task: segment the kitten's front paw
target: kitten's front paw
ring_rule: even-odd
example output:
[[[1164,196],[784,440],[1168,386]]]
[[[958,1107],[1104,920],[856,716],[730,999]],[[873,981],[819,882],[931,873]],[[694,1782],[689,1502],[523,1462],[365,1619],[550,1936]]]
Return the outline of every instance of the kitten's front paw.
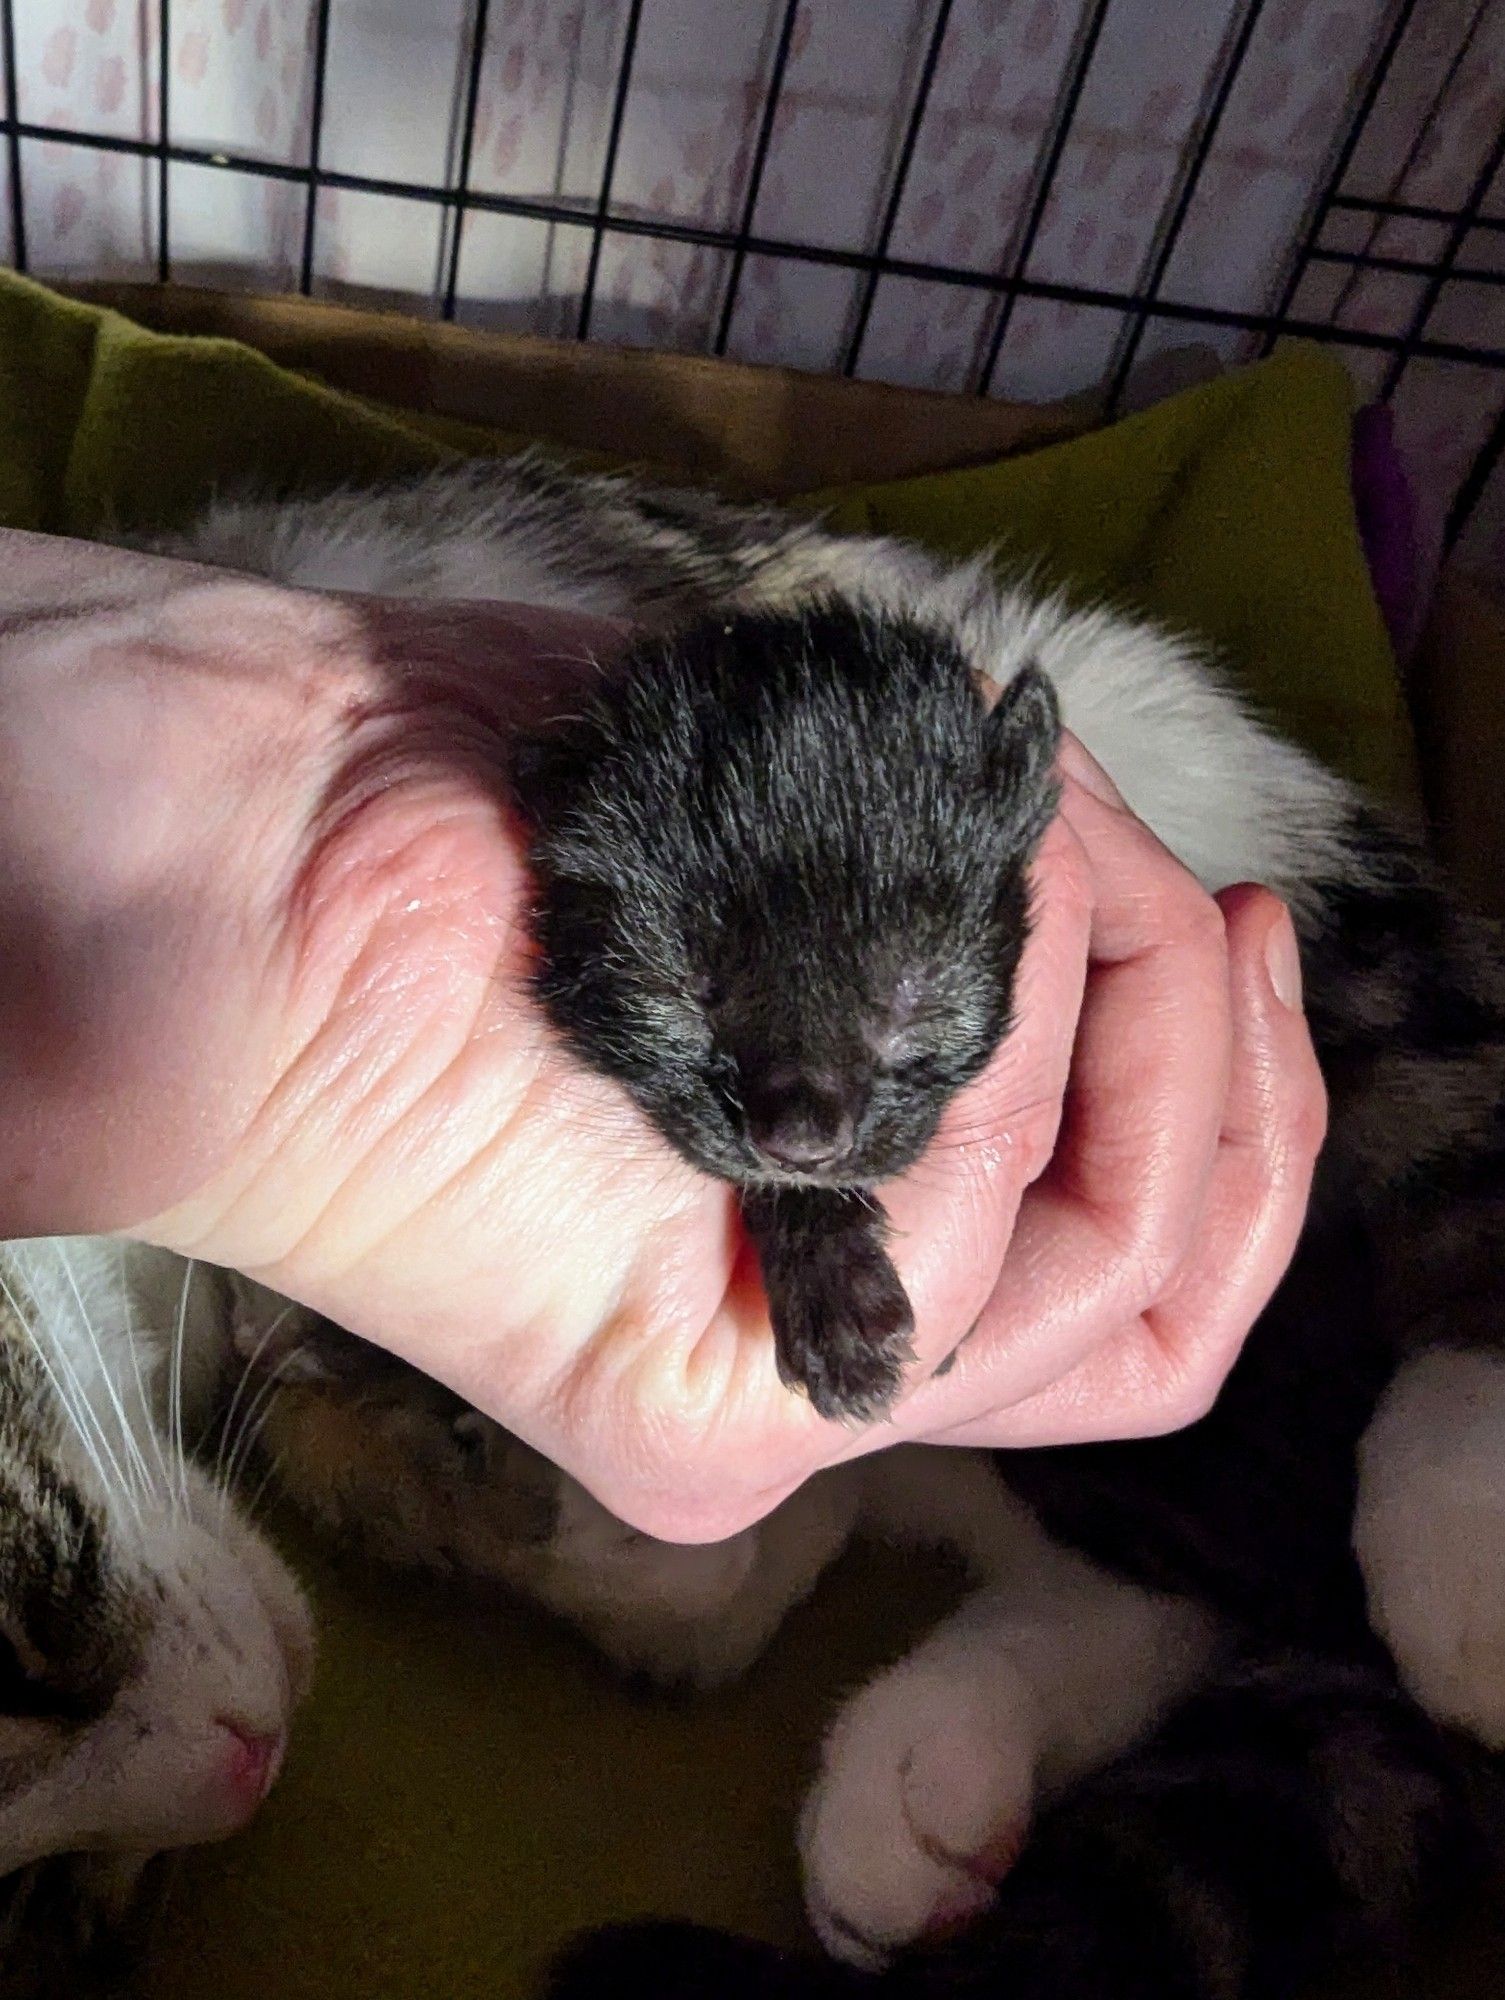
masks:
[[[799,1838],[807,1913],[820,1940],[835,1957],[875,1969],[899,1946],[961,1926],[985,1909],[1023,1846],[1034,1800],[1035,1730],[1028,1691],[1004,1664],[993,1661],[984,1688],[938,1665],[902,1664],[866,1688],[840,1715],[824,1747],[821,1772],[802,1809]]]
[[[1505,1359],[1480,1352],[1427,1352],[1403,1367],[1388,1391],[1362,1444],[1355,1541],[1369,1596],[1370,1621],[1393,1653],[1400,1675],[1416,1699],[1434,1719],[1466,1729],[1493,1750],[1505,1749]]]
[[[908,1298],[885,1251],[876,1243],[847,1235],[809,1248],[799,1267],[768,1284],[780,1377],[792,1387],[804,1388],[817,1412],[827,1418],[868,1422],[882,1416],[900,1390],[906,1365],[912,1360],[913,1317]]]

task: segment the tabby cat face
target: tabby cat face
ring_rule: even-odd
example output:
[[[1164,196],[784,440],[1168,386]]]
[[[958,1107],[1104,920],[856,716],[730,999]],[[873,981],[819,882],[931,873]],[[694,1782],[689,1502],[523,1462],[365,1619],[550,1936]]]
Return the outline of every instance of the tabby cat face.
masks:
[[[293,1708],[305,1688],[312,1651],[308,1616],[299,1591],[277,1557],[201,1472],[133,1425],[117,1425],[97,1383],[85,1394],[55,1365],[60,1392],[17,1332],[14,1312],[0,1313],[0,1859],[0,1874],[62,1852],[136,1856],[226,1836],[249,1821],[278,1773]],[[72,1414],[94,1404],[96,1429]]]

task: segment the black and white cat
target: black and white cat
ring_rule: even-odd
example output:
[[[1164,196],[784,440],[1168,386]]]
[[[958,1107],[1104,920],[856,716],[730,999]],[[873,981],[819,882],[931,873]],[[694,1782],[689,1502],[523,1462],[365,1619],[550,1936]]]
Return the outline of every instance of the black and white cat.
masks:
[[[1497,940],[1449,906],[1418,847],[1248,713],[1190,647],[1144,624],[999,585],[982,562],[951,569],[895,542],[838,537],[770,513],[522,464],[460,468],[384,493],[221,507],[167,551],[316,587],[411,596],[526,600],[623,617],[646,635],[629,672],[672,669],[686,783],[704,749],[692,673],[721,630],[779,668],[781,696],[738,725],[737,755],[797,727],[900,830],[916,771],[875,779],[864,732],[900,741],[851,691],[957,670],[1006,688],[1037,672],[1131,804],[1209,887],[1259,878],[1291,901],[1303,942],[1308,1007],[1332,1098],[1332,1130],[1301,1252],[1215,1407],[1178,1435],[1147,1442],[999,1455],[981,1482],[977,1459],[913,1454],[817,1484],[780,1517],[717,1551],[649,1547],[535,1466],[521,1480],[544,1508],[531,1531],[533,1582],[628,1660],[705,1679],[737,1667],[868,1510],[926,1539],[953,1480],[979,1589],[952,1619],[839,1713],[800,1825],[808,1908],[827,1947],[908,1992],[1263,2000],[1364,1940],[1392,1944],[1476,1878],[1473,1759],[1451,1732],[1505,1748],[1505,1275],[1497,1245],[1505,1203],[1505,975]],[[826,1059],[811,1027],[736,996],[759,1023],[752,1054],[725,1046],[711,966],[696,961],[724,914],[759,969],[829,967],[832,935],[795,835],[813,838],[837,900],[864,908],[862,843],[811,821],[808,756],[730,757],[696,833],[717,851],[699,885],[646,835],[631,858],[655,877],[654,920],[606,993],[611,1047],[594,1048],[581,994],[591,938],[631,938],[597,825],[540,821],[547,884],[588,926],[572,975],[542,994],[583,1057],[618,1075],[669,1137],[711,1169],[755,1135],[716,1076],[795,1053],[801,1074]],[[604,1939],[560,1972],[561,1993],[819,1992],[848,1975],[682,1929]],[[881,1065],[902,967],[887,948],[924,888],[924,868],[908,873],[850,997]],[[477,1448],[475,1422],[433,1406],[424,1417],[454,1455],[443,1477],[515,1484],[516,1463]],[[742,863],[783,869],[799,893],[716,903],[684,926],[689,887],[734,882]],[[645,753],[608,693],[576,758]],[[933,964],[917,968],[943,1040],[965,1011]],[[844,1072],[842,1116],[859,1123],[874,1077]],[[664,1065],[677,1064],[673,1102],[700,1106],[695,1131],[665,1114]],[[791,661],[804,657],[831,698],[813,715]],[[1030,788],[1043,782],[1027,742],[1012,766]],[[822,1250],[821,1223],[794,1259]]]
[[[209,1426],[232,1358],[219,1280],[163,1253],[96,1239],[51,1239],[0,1246],[0,1993],[10,2000],[87,1992],[129,1969],[125,1941],[135,1928],[143,1871],[162,1852],[227,1836],[249,1822],[275,1780],[312,1663],[311,1621],[298,1586],[232,1495],[228,1452],[217,1465],[196,1465],[186,1447]]]

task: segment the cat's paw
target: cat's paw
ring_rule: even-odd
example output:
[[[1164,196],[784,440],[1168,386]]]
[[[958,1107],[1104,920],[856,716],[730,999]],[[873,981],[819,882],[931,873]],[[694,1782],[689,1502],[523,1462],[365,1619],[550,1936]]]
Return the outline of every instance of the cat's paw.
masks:
[[[961,1926],[986,1908],[1024,1843],[1033,1806],[1036,1731],[1029,1691],[1004,1661],[990,1660],[986,1686],[946,1663],[904,1663],[864,1689],[840,1714],[824,1747],[821,1772],[802,1809],[799,1836],[807,1914],[822,1943],[835,1957],[872,1969],[905,1944]]]
[[[786,1384],[805,1390],[817,1412],[825,1418],[867,1422],[882,1416],[897,1395],[912,1356],[912,1309],[893,1265],[879,1243],[851,1232],[810,1248],[798,1266],[769,1287],[779,1372]]]
[[[1492,1749],[1505,1749],[1505,1358],[1474,1352],[1440,1350],[1424,1354],[1402,1368],[1380,1406],[1361,1447],[1355,1544],[1367,1586],[1371,1622],[1390,1648],[1402,1678],[1421,1706],[1435,1719],[1467,1730]]]

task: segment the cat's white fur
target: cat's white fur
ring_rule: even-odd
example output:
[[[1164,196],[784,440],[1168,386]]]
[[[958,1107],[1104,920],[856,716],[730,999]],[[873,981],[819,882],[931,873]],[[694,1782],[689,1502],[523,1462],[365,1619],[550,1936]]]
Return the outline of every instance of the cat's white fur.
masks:
[[[869,1967],[940,1920],[972,1913],[988,1899],[1024,1837],[1035,1803],[1131,1744],[1203,1674],[1218,1643],[1218,1625],[1202,1606],[1136,1589],[1052,1540],[977,1452],[902,1446],[818,1475],[766,1520],[721,1544],[681,1549],[628,1529],[561,1474],[558,1520],[545,1552],[512,1578],[579,1626],[615,1665],[669,1684],[709,1685],[745,1670],[854,1534],[958,1556],[975,1588],[918,1648],[849,1699],[832,1724],[800,1820],[799,1843],[808,1916],[833,1954]]]
[[[1256,879],[1299,902],[1314,873],[1335,856],[1348,789],[1315,762],[1254,719],[1191,645],[1141,620],[998,584],[995,557],[947,566],[907,544],[880,537],[835,537],[811,531],[750,568],[738,601],[750,608],[780,608],[801,599],[816,581],[890,611],[933,617],[955,632],[980,672],[1003,684],[1032,658],[1053,678],[1066,724],[1113,776],[1129,803],[1209,888]],[[506,600],[630,620],[636,608],[625,588],[609,579],[561,570],[557,517],[533,515],[502,492],[464,480],[435,486],[432,510],[410,514],[372,505],[370,496],[352,492],[275,506],[227,499],[214,505],[188,535],[158,545],[196,560],[244,569],[301,588],[435,600]]]
[[[236,1731],[272,1746],[266,1781],[274,1777],[295,1706],[308,1687],[314,1653],[310,1617],[297,1583],[221,1485],[184,1456],[207,1413],[215,1354],[224,1352],[224,1312],[179,1258],[102,1239],[48,1239],[0,1246],[0,1275],[30,1330],[61,1409],[60,1449],[107,1519],[110,1556],[125,1597],[149,1608],[138,1670],[103,1717],[62,1738],[48,1722],[0,1718],[0,1873],[58,1852],[88,1850],[134,1859],[237,1831],[259,1801],[236,1777]]]
[[[1036,1529],[1027,1571],[979,1590],[917,1648],[861,1690],[840,1712],[823,1746],[821,1768],[802,1810],[799,1839],[807,1912],[821,1940],[837,1956],[875,1966],[897,1946],[943,1922],[975,1914],[986,1903],[1023,1844],[1036,1802],[1127,1749],[1203,1676],[1216,1643],[1216,1625],[1198,1606],[1134,1589],[1052,1543]]]
[[[1404,1366],[1391,1383],[1362,1445],[1354,1538],[1368,1587],[1371,1622],[1391,1648],[1413,1694],[1431,1715],[1474,1733],[1492,1749],[1505,1750],[1505,1359],[1489,1353],[1441,1348],[1422,1353]]]

